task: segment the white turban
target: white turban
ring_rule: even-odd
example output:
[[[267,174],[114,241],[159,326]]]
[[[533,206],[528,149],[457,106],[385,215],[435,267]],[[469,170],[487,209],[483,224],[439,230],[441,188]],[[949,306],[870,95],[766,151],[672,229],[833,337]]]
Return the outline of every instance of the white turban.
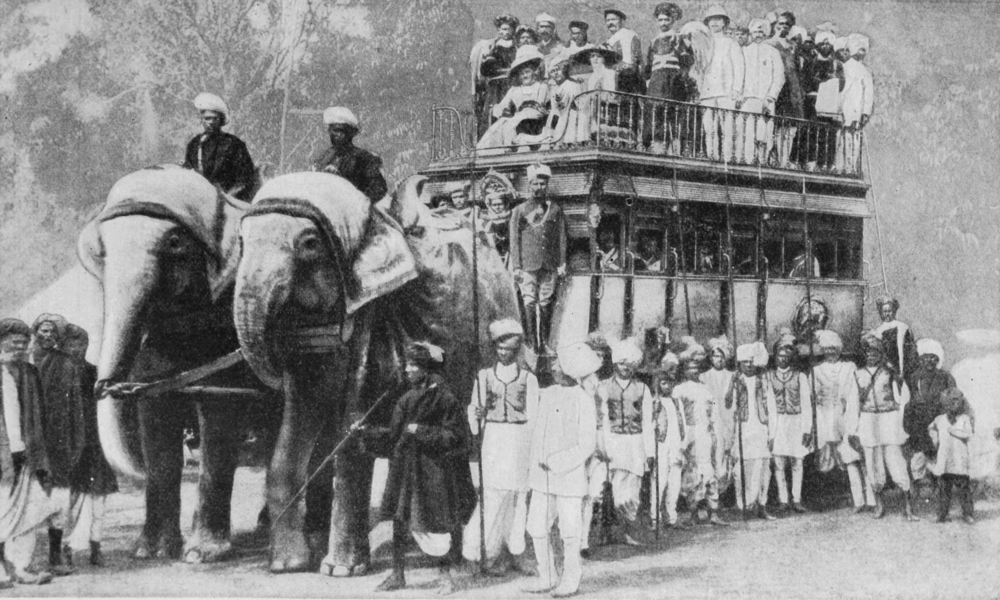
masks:
[[[489,331],[491,339],[495,342],[511,337],[523,337],[524,333],[521,324],[516,320],[508,318],[495,321],[489,325]]]
[[[667,352],[661,360],[660,365],[660,370],[669,370],[676,367],[680,365],[680,361],[677,355],[672,352]]]
[[[939,360],[939,364],[943,364],[943,348],[939,342],[933,339],[928,338],[924,338],[917,341],[917,350],[918,356],[929,354],[936,355]]]
[[[816,332],[817,342],[821,349],[826,349],[835,348],[839,350],[843,350],[843,343],[841,338],[835,331],[829,330],[821,330]]]
[[[751,343],[749,344],[743,344],[738,347],[736,351],[736,359],[738,362],[747,361],[751,361],[754,359],[755,345]]]
[[[535,24],[549,23],[555,25],[556,21],[555,17],[545,12],[538,14],[535,18]]]
[[[837,37],[833,43],[833,47],[835,51],[840,50],[846,50],[848,47],[848,38],[844,37]]]
[[[817,46],[825,42],[833,46],[836,40],[836,36],[832,33],[828,31],[817,31],[815,38],[815,42]]]
[[[868,37],[861,34],[853,33],[847,37],[847,49],[852,56],[862,49],[863,49],[867,52],[870,46],[870,42]]]
[[[538,177],[543,177],[550,179],[552,175],[551,169],[547,166],[539,163],[533,165],[529,165],[527,169],[527,179],[530,181]]]
[[[805,28],[797,25],[791,27],[787,36],[790,40],[792,38],[799,37],[803,41],[811,37],[808,32]]]
[[[697,355],[705,356],[705,349],[701,344],[697,343],[693,337],[686,336],[681,340],[687,344],[686,348],[680,353],[679,358],[682,363],[685,363],[695,359]]]
[[[763,342],[758,341],[753,343],[754,348],[753,353],[753,364],[757,367],[764,367],[767,365],[769,358],[769,354]]]
[[[642,362],[643,358],[643,351],[636,343],[633,338],[628,338],[613,345],[611,349],[613,363],[617,364],[621,363],[638,364]]]
[[[711,338],[708,342],[708,347],[710,351],[714,353],[716,350],[720,350],[728,361],[733,355],[733,347],[726,335],[723,335],[715,338]]]
[[[579,381],[599,370],[602,365],[601,359],[586,343],[580,342],[559,350],[558,362],[561,370],[564,374]]]
[[[358,119],[351,110],[345,107],[329,107],[324,111],[323,116],[324,124],[328,126],[336,124],[341,125],[348,125],[360,130],[360,124]]]
[[[748,32],[752,33],[756,31],[767,34],[770,28],[770,24],[766,21],[762,19],[757,18],[750,20],[748,27]]]
[[[226,123],[229,119],[229,110],[222,98],[214,94],[206,92],[202,92],[197,95],[194,100],[195,107],[199,112],[206,111],[212,111],[220,114]]]

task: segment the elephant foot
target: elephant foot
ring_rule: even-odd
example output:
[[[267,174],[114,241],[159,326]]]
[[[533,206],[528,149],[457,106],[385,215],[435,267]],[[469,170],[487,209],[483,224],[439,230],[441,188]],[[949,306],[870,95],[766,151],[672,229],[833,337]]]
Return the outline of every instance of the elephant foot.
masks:
[[[232,545],[228,537],[222,536],[215,536],[208,534],[196,533],[193,539],[188,542],[184,549],[184,558],[185,562],[195,564],[217,562],[224,560],[228,557],[232,549]]]
[[[312,554],[306,536],[301,532],[289,532],[280,536],[276,536],[272,543],[271,558],[269,569],[272,573],[284,573],[308,571],[310,567]]]
[[[153,546],[148,537],[142,534],[136,542],[134,547],[133,554],[136,559],[145,560],[152,558],[155,552]]]
[[[144,534],[139,537],[134,546],[133,555],[136,559],[145,560],[156,558],[165,558],[176,560],[180,558],[184,545],[184,539],[178,534],[165,534],[159,537],[155,542]]]
[[[327,556],[323,561],[320,568],[320,573],[325,576],[338,578],[349,577],[358,577],[366,575],[370,566],[367,562],[351,566],[335,564],[331,557]]]
[[[326,532],[307,532],[307,541],[312,556],[322,556],[327,554],[329,537]]]

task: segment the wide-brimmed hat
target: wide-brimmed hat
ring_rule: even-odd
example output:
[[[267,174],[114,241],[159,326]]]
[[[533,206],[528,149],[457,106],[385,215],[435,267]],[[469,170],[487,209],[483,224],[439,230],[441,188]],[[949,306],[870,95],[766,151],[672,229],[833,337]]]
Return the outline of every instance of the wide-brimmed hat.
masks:
[[[516,75],[521,67],[527,65],[534,63],[540,64],[544,58],[536,45],[526,45],[517,49],[515,58],[510,67],[509,74],[512,77]]]
[[[574,53],[571,58],[574,62],[583,63],[589,63],[589,58],[592,52],[599,52],[604,56],[608,65],[618,62],[619,58],[617,52],[609,45],[605,43],[597,45],[587,45],[581,48]]]
[[[707,23],[709,19],[721,17],[725,19],[727,25],[732,21],[726,10],[721,5],[712,5],[706,12],[702,20],[703,23]]]

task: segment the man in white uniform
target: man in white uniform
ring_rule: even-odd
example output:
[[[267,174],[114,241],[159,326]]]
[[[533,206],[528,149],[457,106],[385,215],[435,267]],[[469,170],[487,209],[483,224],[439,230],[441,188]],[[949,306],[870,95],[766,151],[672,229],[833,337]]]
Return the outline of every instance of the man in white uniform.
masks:
[[[785,83],[784,67],[779,51],[769,44],[764,43],[769,27],[766,21],[759,19],[752,19],[749,25],[750,43],[743,48],[745,75],[741,110],[747,114],[742,128],[744,144],[742,160],[747,163],[765,165],[773,147],[774,116],[777,97]]]
[[[730,22],[730,18],[722,6],[712,6],[707,12],[704,18],[704,24],[712,31],[714,44],[710,63],[704,77],[700,97],[700,105],[707,107],[703,117],[703,124],[706,135],[706,152],[709,160],[719,160],[720,128],[722,133],[721,140],[722,156],[725,162],[731,162],[733,155],[733,111],[742,100],[744,80],[744,56],[742,50],[735,40],[724,33]]]
[[[624,542],[631,545],[639,544],[634,534],[640,499],[640,492],[644,473],[651,469],[655,450],[652,396],[648,387],[633,376],[643,359],[642,349],[631,337],[612,346],[612,358],[616,374],[599,384],[598,393],[602,408],[601,412],[604,450],[609,460],[610,476],[616,507],[625,524]]]
[[[497,359],[495,366],[479,371],[468,410],[469,422],[473,435],[482,435],[481,455],[483,478],[483,500],[486,541],[486,560],[496,562],[505,546],[513,558],[513,568],[522,572],[535,572],[523,560],[527,511],[529,454],[531,441],[531,430],[538,407],[539,389],[536,377],[517,363],[524,333],[521,325],[511,318],[492,322],[489,329]],[[480,561],[480,504],[465,528],[463,554],[470,561]],[[505,570],[503,565],[494,564],[492,572],[500,574]]]
[[[790,462],[792,472],[791,509],[798,513],[806,512],[801,503],[804,458],[812,449],[812,404],[810,383],[806,375],[792,368],[791,362],[796,353],[793,336],[783,336],[775,345],[775,368],[768,372],[768,382],[774,394],[777,411],[775,417],[776,432],[773,448],[775,475],[782,510],[787,511],[789,507],[789,494],[786,470]]]
[[[737,492],[737,504],[740,509],[755,509],[758,517],[769,520],[775,519],[766,510],[767,494],[771,473],[770,465],[774,440],[776,432],[775,417],[777,411],[773,391],[766,381],[766,376],[760,372],[767,364],[769,356],[761,341],[739,346],[736,357],[739,371],[726,398],[725,407],[735,411],[736,441],[734,448],[738,462],[734,470]]]
[[[594,398],[598,381],[595,373],[601,367],[601,358],[583,342],[560,350],[558,368],[568,381],[563,385],[549,387],[542,391],[537,419],[532,436],[530,455],[529,483],[532,493],[527,526],[538,562],[538,576],[527,591],[537,594],[551,590],[554,597],[565,597],[577,593],[582,575],[580,553],[583,530],[581,520],[583,500],[588,488],[586,462],[597,449],[597,418]],[[553,559],[550,532],[557,519],[559,534],[562,540],[564,561],[561,578],[557,573]]]

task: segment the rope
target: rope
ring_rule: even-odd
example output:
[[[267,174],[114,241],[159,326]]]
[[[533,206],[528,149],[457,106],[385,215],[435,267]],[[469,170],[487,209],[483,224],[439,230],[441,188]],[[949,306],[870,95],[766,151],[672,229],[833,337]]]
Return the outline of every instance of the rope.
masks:
[[[877,241],[881,267],[883,278],[882,283],[885,294],[889,293],[885,258],[882,238],[882,234],[875,189],[870,157],[870,152],[865,152],[864,154],[867,167],[866,172],[868,182],[872,197],[872,204],[876,228]],[[867,137],[862,133],[862,139],[867,146]]]

